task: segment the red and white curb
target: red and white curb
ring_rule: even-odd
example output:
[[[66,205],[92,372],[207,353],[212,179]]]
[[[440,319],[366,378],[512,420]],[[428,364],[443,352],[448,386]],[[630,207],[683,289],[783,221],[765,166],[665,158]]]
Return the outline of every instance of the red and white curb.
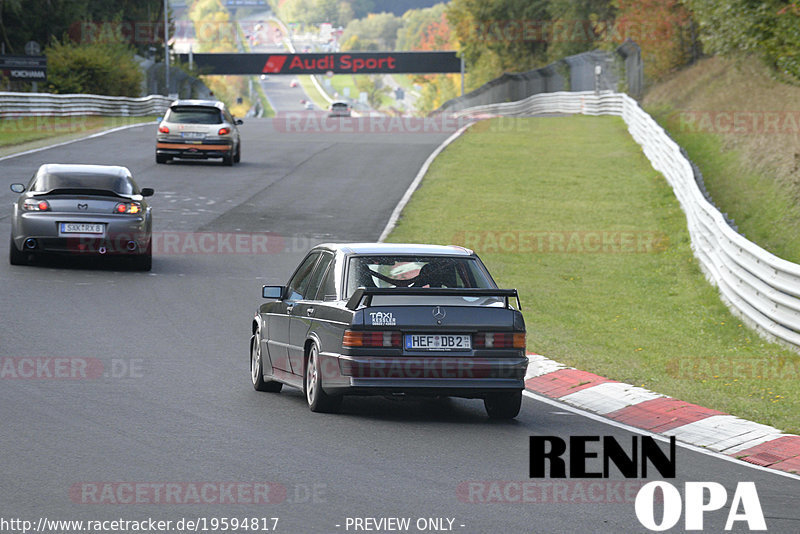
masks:
[[[537,354],[529,354],[529,363],[525,381],[526,389],[530,391],[639,429],[658,434],[673,436],[679,441],[733,457],[757,465],[800,475],[800,436],[783,433],[778,429],[652,392],[646,389],[568,367]]]

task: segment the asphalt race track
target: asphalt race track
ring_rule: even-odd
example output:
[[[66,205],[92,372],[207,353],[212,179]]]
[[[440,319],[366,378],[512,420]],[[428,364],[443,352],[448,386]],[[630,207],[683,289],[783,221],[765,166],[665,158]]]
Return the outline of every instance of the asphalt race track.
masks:
[[[249,382],[249,323],[260,300],[260,285],[283,283],[307,248],[322,241],[377,240],[391,212],[427,156],[449,133],[292,133],[275,120],[248,120],[243,127],[243,162],[230,169],[217,161],[154,164],[154,125],[138,127],[0,162],[0,235],[8,236],[11,194],[8,183],[27,180],[42,162],[117,164],[129,166],[140,186],[153,188],[154,229],[163,246],[156,248],[152,273],[132,272],[108,262],[52,262],[41,266],[13,267],[0,260],[1,307],[0,452],[0,517],[28,519],[148,519],[279,517],[277,533],[354,532],[346,518],[409,517],[415,533],[417,518],[451,518],[453,531],[465,533],[646,532],[635,516],[633,503],[609,493],[606,502],[586,503],[575,497],[521,503],[519,491],[507,492],[488,504],[465,489],[469,481],[511,481],[542,483],[528,478],[528,441],[530,435],[611,435],[628,444],[633,433],[527,397],[519,417],[511,422],[489,422],[480,401],[393,401],[381,398],[345,399],[341,415],[310,413],[301,392],[289,389],[279,394],[256,393]],[[678,447],[676,487],[687,481],[717,481],[728,490],[728,505],[739,481],[755,481],[769,532],[800,532],[800,481]],[[225,484],[272,485],[271,503],[251,504],[253,492],[214,498]],[[58,378],[54,359],[69,358],[68,365],[87,365],[86,377]],[[705,531],[722,532],[727,515],[727,509],[706,515]],[[178,485],[180,495],[148,490],[163,483]],[[214,490],[198,499],[186,497],[191,486]],[[130,487],[152,492],[129,504]],[[32,362],[45,367],[27,378]],[[747,531],[740,521],[734,531]],[[7,254],[5,236],[0,253]]]

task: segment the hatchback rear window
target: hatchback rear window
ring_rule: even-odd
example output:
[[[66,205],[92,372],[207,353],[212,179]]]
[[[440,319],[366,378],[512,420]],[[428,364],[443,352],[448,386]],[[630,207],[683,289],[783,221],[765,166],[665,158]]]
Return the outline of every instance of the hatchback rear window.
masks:
[[[136,194],[132,182],[125,177],[110,175],[67,173],[55,174],[49,173],[38,176],[34,181],[30,189],[35,192],[51,192],[62,190],[81,190],[110,191],[118,194],[127,195]]]
[[[170,109],[165,119],[168,122],[174,123],[195,124],[221,124],[223,121],[222,112],[216,108],[192,107],[175,107]]]
[[[348,105],[344,103],[335,103],[333,104],[332,105],[332,109],[347,109],[348,107]]]

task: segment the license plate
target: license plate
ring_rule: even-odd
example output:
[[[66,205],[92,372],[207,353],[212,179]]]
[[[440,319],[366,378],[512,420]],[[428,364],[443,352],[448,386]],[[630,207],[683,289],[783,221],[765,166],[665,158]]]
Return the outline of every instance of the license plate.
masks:
[[[186,139],[204,139],[206,136],[206,134],[202,132],[182,132],[182,137]]]
[[[405,350],[425,350],[448,351],[464,351],[471,350],[471,335],[427,334],[407,334],[405,337]]]
[[[82,234],[103,234],[105,230],[105,224],[87,223],[70,223],[62,222],[60,225],[60,232],[63,234],[71,234],[75,233]]]

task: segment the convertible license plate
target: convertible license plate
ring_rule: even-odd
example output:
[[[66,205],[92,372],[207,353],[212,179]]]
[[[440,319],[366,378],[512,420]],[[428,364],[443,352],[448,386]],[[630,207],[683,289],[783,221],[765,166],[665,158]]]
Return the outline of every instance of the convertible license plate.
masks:
[[[471,350],[471,335],[415,334],[407,334],[405,337],[405,348],[408,350],[426,350],[449,351],[464,351]]]
[[[89,223],[82,223],[62,222],[60,225],[60,232],[63,234],[103,234],[105,231],[105,224]]]

